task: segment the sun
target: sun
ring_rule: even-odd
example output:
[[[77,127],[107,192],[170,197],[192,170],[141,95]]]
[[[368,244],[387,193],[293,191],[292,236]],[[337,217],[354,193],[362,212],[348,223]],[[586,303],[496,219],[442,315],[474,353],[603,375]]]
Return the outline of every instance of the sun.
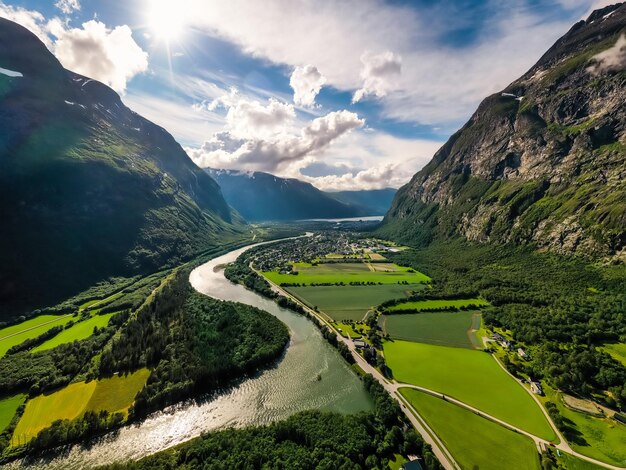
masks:
[[[169,0],[150,0],[148,7],[148,24],[152,33],[158,40],[162,40],[169,44],[169,43],[180,39],[184,31],[185,24],[184,9],[180,2]]]

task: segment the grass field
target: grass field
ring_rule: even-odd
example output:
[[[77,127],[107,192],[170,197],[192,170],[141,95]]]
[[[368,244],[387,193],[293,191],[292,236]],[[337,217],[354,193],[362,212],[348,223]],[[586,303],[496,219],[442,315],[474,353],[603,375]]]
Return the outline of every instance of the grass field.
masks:
[[[341,330],[341,334],[346,337],[353,338],[360,338],[370,330],[369,326],[365,324],[352,324],[346,323],[338,322],[333,325],[337,328]],[[356,331],[354,330],[359,330],[363,332]]]
[[[23,342],[29,339],[35,338],[54,327],[65,324],[74,318],[72,316],[56,315],[42,315],[16,325],[11,326],[0,330],[0,357],[4,356],[10,348]]]
[[[48,350],[65,343],[82,340],[87,338],[93,334],[94,327],[101,328],[107,326],[110,318],[118,312],[101,315],[96,315],[88,319],[75,324],[69,328],[64,330],[52,338],[31,350],[33,352]]]
[[[561,414],[579,434],[579,438],[574,440],[570,439],[569,442],[573,449],[587,456],[618,466],[626,466],[626,425],[620,424],[609,418],[599,418],[583,413],[574,411],[564,406],[560,398],[550,389],[546,389],[546,393],[557,406]]]
[[[87,405],[86,410],[98,411],[105,410],[112,412],[118,411],[126,413],[128,409],[132,404],[137,394],[144,386],[150,374],[148,369],[144,368],[126,376],[114,376],[110,378],[99,380],[96,388]]]
[[[443,400],[415,390],[407,389],[400,389],[402,395],[408,400],[445,444],[454,458],[463,469],[498,470],[525,470],[541,468],[537,451],[532,440],[520,434],[510,431],[499,425]]]
[[[388,308],[387,310],[391,312],[396,311],[407,311],[409,310],[417,312],[447,308],[457,308],[467,307],[471,305],[478,306],[486,306],[490,304],[482,299],[475,298],[471,299],[442,300],[438,299],[434,300],[427,300],[411,302],[405,302]]]
[[[369,310],[386,300],[407,296],[410,291],[425,288],[424,284],[405,285],[393,284],[365,286],[333,286],[301,287],[290,287],[285,289],[295,296],[306,304],[312,307],[316,306],[334,320],[352,320],[357,321],[362,319]]]
[[[71,384],[60,390],[47,395],[40,395],[28,401],[25,408],[24,413],[15,430],[12,442],[15,445],[27,442],[34,437],[43,429],[50,426],[55,420],[64,419],[71,420],[80,416],[87,410],[99,411],[104,409],[111,412],[120,411],[126,411],[133,402],[137,393],[144,385],[150,372],[146,369],[141,369],[127,376]]]
[[[475,407],[508,423],[547,440],[555,440],[556,436],[539,406],[524,388],[504,371],[489,354],[481,351],[402,341],[384,342],[384,351],[387,364],[392,370],[394,378],[398,381],[417,385],[448,395]]]
[[[430,277],[418,272],[409,272],[410,268],[393,265],[396,270],[388,272],[379,272],[370,270],[369,265],[365,263],[327,263],[311,266],[300,263],[294,267],[299,275],[281,274],[275,271],[267,271],[262,274],[273,282],[279,285],[283,283],[298,283],[307,285],[313,283],[331,283],[370,282],[388,284],[397,284],[398,282],[419,283],[430,282]]]
[[[560,456],[556,459],[568,470],[602,470],[605,468],[595,464],[591,463],[570,455],[562,452]]]
[[[396,340],[402,340],[453,347],[474,348],[474,344],[471,340],[469,331],[473,325],[473,317],[475,313],[467,311],[446,312],[392,315],[381,315],[382,330]]]
[[[602,348],[616,360],[620,362],[626,367],[626,343],[616,343],[614,344],[605,344]]]
[[[14,396],[8,397],[0,400],[0,432],[4,431],[11,422],[16,412],[18,407],[23,404],[26,399],[26,395],[23,394],[19,394]]]

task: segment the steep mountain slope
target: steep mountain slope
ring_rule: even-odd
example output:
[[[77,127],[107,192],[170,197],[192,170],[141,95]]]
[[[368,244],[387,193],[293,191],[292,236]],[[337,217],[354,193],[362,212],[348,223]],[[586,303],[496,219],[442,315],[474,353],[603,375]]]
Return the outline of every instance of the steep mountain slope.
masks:
[[[349,191],[327,192],[330,196],[344,203],[368,208],[368,215],[384,215],[390,208],[397,190],[392,188],[386,188],[377,190],[361,190]]]
[[[305,182],[295,179],[278,177],[264,172],[245,172],[226,170],[206,169],[207,173],[217,181],[221,188],[228,203],[248,220],[253,221],[276,220],[293,220],[313,218],[334,218],[367,216],[381,213],[372,207],[352,202],[358,199],[353,196],[351,200],[347,197],[342,200],[333,193],[326,193]]]
[[[620,4],[596,11],[589,18],[574,25],[527,73],[504,90],[485,99],[471,118],[435,155],[430,163],[414,176],[410,183],[400,189],[386,218],[381,233],[425,244],[436,238],[464,237],[472,241],[529,244],[556,252],[595,256],[623,256],[626,239],[626,74],[626,4]]]
[[[166,264],[173,264],[219,241],[221,236],[240,230],[240,218],[232,214],[216,183],[192,162],[169,133],[126,108],[116,93],[101,83],[67,71],[35,36],[19,25],[0,18],[0,67],[23,75],[0,73],[0,286],[0,310],[3,318],[38,306],[51,304],[110,276],[127,275],[154,270]]]

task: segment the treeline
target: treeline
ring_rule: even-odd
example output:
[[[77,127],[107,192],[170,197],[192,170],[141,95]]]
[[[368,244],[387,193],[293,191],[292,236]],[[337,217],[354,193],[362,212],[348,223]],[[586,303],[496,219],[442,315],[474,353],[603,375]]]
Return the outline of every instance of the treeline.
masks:
[[[223,430],[209,433],[173,448],[144,458],[138,461],[106,466],[107,470],[141,470],[178,469],[185,470],[208,469],[254,469],[277,468],[320,469],[375,469],[386,468],[395,454],[422,455],[426,470],[437,470],[441,468],[430,448],[413,429],[407,429],[399,406],[372,377],[366,376],[363,383],[375,402],[375,411],[351,415],[314,411],[302,412],[282,421],[265,426]]]
[[[447,296],[461,293],[474,293],[489,301],[494,307],[484,310],[483,317],[487,326],[504,328],[512,331],[513,339],[532,347],[532,359],[523,365],[534,377],[543,377],[551,384],[571,393],[590,397],[593,391],[610,391],[612,396],[605,396],[607,401],[615,400],[614,406],[626,408],[626,367],[596,347],[606,342],[626,342],[626,323],[624,319],[626,300],[626,265],[606,266],[594,265],[579,258],[537,253],[529,249],[487,245],[473,245],[458,241],[443,244],[433,244],[426,248],[390,254],[392,261],[428,274],[433,280],[433,294]]]
[[[470,298],[474,298],[478,296],[478,292],[460,292],[452,294],[447,294],[441,295],[430,293],[426,294],[418,291],[407,297],[387,300],[378,305],[380,309],[384,309],[408,302],[413,302],[429,300],[461,300]]]
[[[451,306],[431,307],[418,310],[414,308],[398,309],[388,310],[390,309],[383,309],[381,312],[386,315],[401,314],[411,314],[423,312],[452,312],[474,310],[482,309],[485,306],[481,306],[474,304],[470,304],[462,306]]]
[[[321,283],[317,282],[307,283],[280,283],[281,287],[314,287],[337,286],[368,286],[383,285],[383,282],[363,281],[355,281],[347,282],[339,281],[337,282],[327,282]],[[408,285],[408,281],[398,281],[398,284]]]
[[[101,354],[98,372],[102,375],[148,367],[153,370],[146,385],[138,395],[131,411],[131,418],[143,416],[149,412],[189,397],[196,393],[210,391],[230,380],[252,372],[274,360],[280,355],[289,340],[288,330],[280,321],[268,313],[246,305],[219,301],[195,292],[188,282],[188,269],[176,272],[150,302],[143,305]]]

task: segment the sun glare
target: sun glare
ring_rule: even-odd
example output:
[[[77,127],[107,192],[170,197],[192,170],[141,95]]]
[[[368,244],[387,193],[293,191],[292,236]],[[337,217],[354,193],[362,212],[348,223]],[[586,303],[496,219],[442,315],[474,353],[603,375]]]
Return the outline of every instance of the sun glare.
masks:
[[[183,9],[179,3],[171,0],[151,0],[148,11],[148,20],[151,31],[157,39],[166,41],[168,43],[175,40],[178,40],[183,32],[185,21]]]

